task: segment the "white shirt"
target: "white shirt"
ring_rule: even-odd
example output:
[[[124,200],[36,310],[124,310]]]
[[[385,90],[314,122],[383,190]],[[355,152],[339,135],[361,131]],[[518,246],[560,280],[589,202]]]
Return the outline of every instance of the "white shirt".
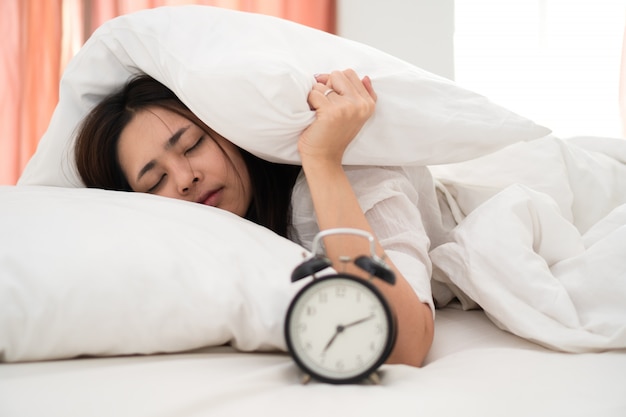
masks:
[[[449,220],[442,214],[434,181],[428,169],[424,167],[394,167],[348,166],[344,168],[366,218],[387,255],[409,283],[421,301],[429,304],[434,313],[434,306],[431,286],[432,264],[428,254],[430,249],[444,242],[446,230],[451,226],[444,227],[443,223],[448,224]],[[292,198],[292,224],[291,239],[310,250],[313,239],[319,230],[309,189],[304,175],[300,174],[294,186]]]

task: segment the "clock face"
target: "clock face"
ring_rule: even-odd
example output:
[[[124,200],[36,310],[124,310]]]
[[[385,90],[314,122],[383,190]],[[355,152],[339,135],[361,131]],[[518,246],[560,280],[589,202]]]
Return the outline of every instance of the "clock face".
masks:
[[[378,290],[370,282],[351,276],[340,275],[318,279],[307,285],[296,297],[288,310],[285,333],[290,352],[300,367],[321,381],[340,383],[356,381],[368,375],[386,360],[395,342],[395,331],[393,317],[388,305]]]

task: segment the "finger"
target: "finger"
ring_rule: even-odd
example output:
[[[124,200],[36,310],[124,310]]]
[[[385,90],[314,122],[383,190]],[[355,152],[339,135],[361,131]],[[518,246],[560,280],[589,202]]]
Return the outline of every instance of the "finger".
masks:
[[[354,88],[351,82],[343,71],[334,71],[329,74],[328,80],[326,83],[327,86],[334,89],[339,95],[351,94],[355,92]]]
[[[347,69],[343,71],[333,71],[330,75],[329,81],[325,84],[336,90],[339,95],[349,97],[360,97],[365,100],[369,101],[371,100],[376,101],[376,97],[371,86],[369,78],[365,81],[360,79],[356,72],[352,69]],[[368,86],[364,84],[368,82]]]
[[[324,97],[326,97],[330,99],[329,96],[331,94],[338,94],[333,88],[329,88],[323,93]]]
[[[357,73],[353,69],[349,69],[343,72],[346,77],[354,88],[357,93],[367,100],[372,99],[376,101],[377,96],[374,92],[371,82],[371,80],[367,75],[362,79],[360,79]]]
[[[377,102],[377,95],[373,88],[372,82],[369,76],[365,76],[362,80],[363,85],[372,99]]]
[[[330,76],[331,75],[327,73],[323,73],[321,74],[315,74],[315,78],[318,83],[326,84],[328,81]]]
[[[328,102],[328,97],[324,94],[331,89],[324,84],[320,83],[316,83],[312,88],[308,96],[307,100],[312,110],[316,110],[320,108],[323,104]]]
[[[362,86],[362,82],[357,73],[352,69],[347,69],[342,72],[342,73],[345,78],[350,85],[352,87],[356,90],[355,91],[361,92],[361,90],[363,90]]]
[[[327,97],[332,93],[336,92],[333,88],[328,86],[328,85],[320,83],[317,83],[313,86],[312,91],[319,92],[322,96]]]

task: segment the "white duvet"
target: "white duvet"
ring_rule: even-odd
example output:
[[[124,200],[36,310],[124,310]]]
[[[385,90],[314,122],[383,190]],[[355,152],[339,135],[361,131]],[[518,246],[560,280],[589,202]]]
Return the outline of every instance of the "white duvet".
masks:
[[[438,279],[452,285],[463,300],[466,296],[481,306],[497,325],[520,336],[554,349],[574,352],[595,351],[626,347],[626,140],[583,137],[565,142],[550,137],[533,142],[521,143],[480,159],[450,166],[432,168],[444,184],[458,213],[467,215],[451,233],[451,241],[434,249],[431,254]]]

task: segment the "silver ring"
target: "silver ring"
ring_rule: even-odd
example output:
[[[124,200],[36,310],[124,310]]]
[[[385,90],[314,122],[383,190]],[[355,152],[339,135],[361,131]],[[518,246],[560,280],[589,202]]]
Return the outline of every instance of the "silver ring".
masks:
[[[323,93],[325,97],[329,95],[331,93],[335,92],[335,90],[331,88],[329,89]]]

